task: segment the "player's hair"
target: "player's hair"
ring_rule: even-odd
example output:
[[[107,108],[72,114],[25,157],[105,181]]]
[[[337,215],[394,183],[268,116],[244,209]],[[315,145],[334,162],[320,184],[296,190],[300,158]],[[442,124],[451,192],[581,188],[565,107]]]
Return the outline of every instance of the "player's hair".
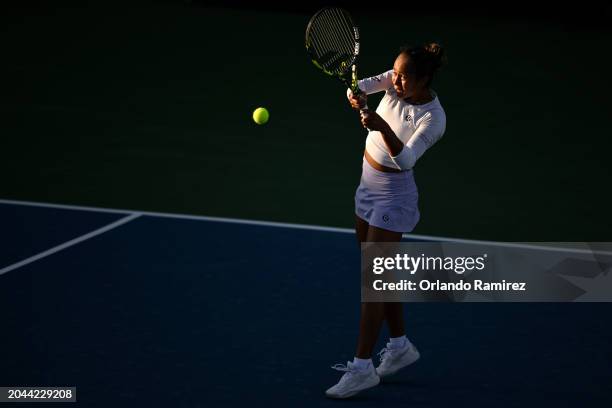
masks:
[[[408,68],[409,73],[414,74],[417,80],[426,77],[428,78],[426,86],[430,86],[436,73],[447,61],[444,48],[438,43],[434,42],[417,46],[402,46],[400,49],[400,54],[404,54],[410,56],[410,62]]]

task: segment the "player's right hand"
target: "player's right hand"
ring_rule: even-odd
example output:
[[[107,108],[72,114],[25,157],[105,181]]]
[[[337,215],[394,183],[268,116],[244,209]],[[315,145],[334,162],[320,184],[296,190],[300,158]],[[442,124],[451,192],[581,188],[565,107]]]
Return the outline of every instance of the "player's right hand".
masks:
[[[363,107],[367,105],[367,97],[365,93],[363,93],[358,96],[353,95],[352,91],[349,88],[347,91],[347,95],[350,104],[353,109],[358,110],[362,109]]]

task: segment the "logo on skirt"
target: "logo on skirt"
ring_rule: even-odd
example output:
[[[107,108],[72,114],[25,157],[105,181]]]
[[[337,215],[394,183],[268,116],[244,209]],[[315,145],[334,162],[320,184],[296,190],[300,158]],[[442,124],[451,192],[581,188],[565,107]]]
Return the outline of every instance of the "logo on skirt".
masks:
[[[382,219],[385,223],[389,221],[389,216],[386,214],[385,213],[382,217]]]

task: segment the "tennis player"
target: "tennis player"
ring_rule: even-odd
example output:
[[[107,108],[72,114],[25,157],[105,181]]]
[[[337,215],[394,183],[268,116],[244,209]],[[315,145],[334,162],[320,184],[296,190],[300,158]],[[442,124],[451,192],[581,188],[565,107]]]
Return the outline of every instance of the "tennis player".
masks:
[[[358,86],[364,92],[357,98],[349,90],[347,94],[352,107],[358,111],[367,101],[367,94],[386,91],[375,112],[367,110],[361,112],[361,124],[370,131],[366,139],[361,180],[355,195],[356,233],[359,242],[400,242],[403,233],[412,231],[419,221],[418,194],[413,168],[418,159],[443,136],[446,125],[445,113],[436,94],[431,88],[433,77],[444,61],[444,49],[438,44],[433,43],[414,47],[403,47],[394,62],[393,69],[380,75],[358,81]],[[338,364],[331,368],[345,372],[338,383],[326,391],[327,396],[333,398],[347,398],[379,384],[381,378],[391,375],[419,359],[419,352],[405,335],[402,303],[365,303],[361,305],[360,329],[355,358],[345,366]],[[391,339],[380,352],[380,364],[375,368],[372,361],[372,354],[384,320],[388,324]]]

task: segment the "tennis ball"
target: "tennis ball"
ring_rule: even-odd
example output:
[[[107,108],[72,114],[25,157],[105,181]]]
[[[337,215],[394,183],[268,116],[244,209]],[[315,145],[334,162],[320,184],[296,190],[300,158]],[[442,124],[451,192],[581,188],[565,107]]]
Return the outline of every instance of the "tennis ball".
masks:
[[[258,107],[253,113],[253,119],[257,124],[262,125],[266,123],[269,119],[269,113],[267,109],[263,107]]]

